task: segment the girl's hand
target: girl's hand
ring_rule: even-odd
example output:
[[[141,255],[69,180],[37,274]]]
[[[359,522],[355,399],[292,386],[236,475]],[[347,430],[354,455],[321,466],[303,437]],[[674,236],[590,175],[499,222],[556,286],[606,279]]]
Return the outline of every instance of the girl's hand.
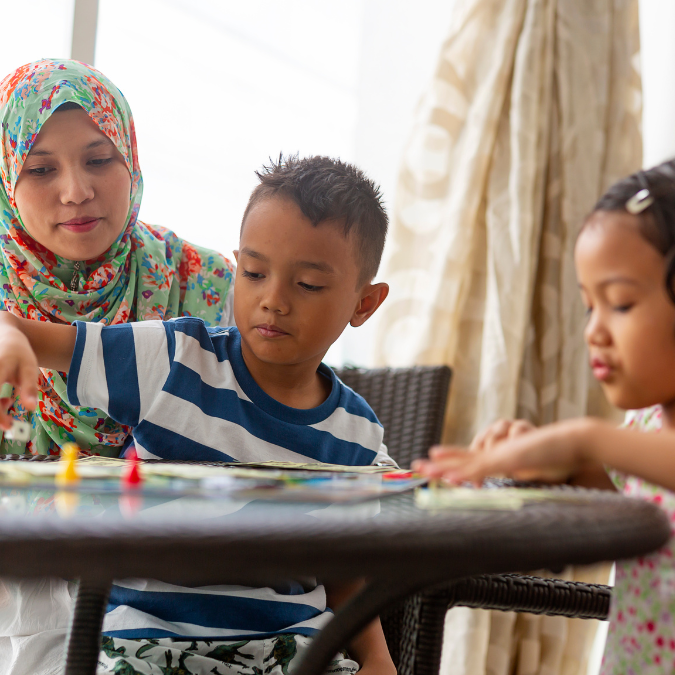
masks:
[[[29,410],[35,409],[37,397],[38,363],[30,343],[26,336],[13,324],[14,318],[5,312],[0,312],[0,384],[7,382],[19,391],[21,403]],[[12,398],[6,397],[0,399],[0,429],[9,430],[13,420],[7,411],[12,402]]]
[[[515,438],[531,431],[536,428],[533,424],[526,420],[512,420],[500,419],[489,426],[481,432],[476,435],[469,448],[470,452],[479,451],[492,450],[499,443],[505,440]]]
[[[565,482],[582,471],[595,459],[592,455],[591,432],[601,423],[584,419],[561,422],[521,434],[498,443],[490,452],[471,453],[454,446],[436,446],[430,450],[430,460],[418,460],[414,465],[414,470],[424,475],[455,484],[469,481],[479,486],[487,476],[505,476],[520,480],[534,480],[548,482]]]

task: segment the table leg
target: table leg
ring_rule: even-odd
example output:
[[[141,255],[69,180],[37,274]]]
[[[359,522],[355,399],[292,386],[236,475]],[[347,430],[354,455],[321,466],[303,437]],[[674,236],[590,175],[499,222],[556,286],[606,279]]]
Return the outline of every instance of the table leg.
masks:
[[[79,583],[75,604],[69,628],[66,646],[66,655],[64,675],[95,675],[101,643],[101,631],[111,586],[111,582],[93,582],[82,579]]]
[[[423,580],[417,579],[388,579],[370,582],[341,608],[327,625],[315,638],[301,662],[295,675],[322,675],[337,652],[344,647],[371,621],[390,605],[426,587],[440,583],[438,578]]]

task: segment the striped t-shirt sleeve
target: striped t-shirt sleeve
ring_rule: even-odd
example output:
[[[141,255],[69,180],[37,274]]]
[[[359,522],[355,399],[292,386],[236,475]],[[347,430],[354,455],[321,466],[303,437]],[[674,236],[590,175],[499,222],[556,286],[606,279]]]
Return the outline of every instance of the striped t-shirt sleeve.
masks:
[[[72,405],[95,407],[104,411],[119,423],[136,427],[147,413],[165,383],[170,371],[170,354],[171,346],[165,325],[160,321],[155,321],[107,326],[97,323],[88,323],[76,321],[77,336],[68,378],[68,399]]]

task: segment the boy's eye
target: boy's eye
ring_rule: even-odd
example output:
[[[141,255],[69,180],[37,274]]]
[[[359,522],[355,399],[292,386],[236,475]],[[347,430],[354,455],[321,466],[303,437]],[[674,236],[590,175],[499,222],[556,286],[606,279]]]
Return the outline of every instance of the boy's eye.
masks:
[[[625,304],[623,305],[619,305],[614,307],[613,310],[621,313],[625,313],[629,311],[633,306],[633,304]]]
[[[246,270],[242,270],[242,276],[249,278],[253,280],[256,280],[264,278],[264,275],[260,273],[251,272]]]
[[[299,285],[304,289],[311,292],[316,292],[321,290],[326,287],[322,286],[319,286],[315,285],[307,284],[303,282],[299,282]]]

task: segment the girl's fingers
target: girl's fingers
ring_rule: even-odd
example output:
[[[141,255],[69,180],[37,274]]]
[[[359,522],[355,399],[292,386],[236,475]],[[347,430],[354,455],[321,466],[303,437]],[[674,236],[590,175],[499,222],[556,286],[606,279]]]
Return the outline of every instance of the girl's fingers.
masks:
[[[513,423],[509,420],[503,420],[503,419],[496,422],[488,428],[484,441],[484,450],[491,450],[495,445],[508,436],[510,427]]]
[[[442,460],[445,457],[453,457],[456,455],[465,455],[468,453],[465,449],[458,446],[448,445],[437,445],[431,447],[429,451],[429,456],[432,461]]]
[[[524,420],[515,420],[509,429],[508,434],[508,438],[514,438],[530,432],[537,428],[528,421]]]

